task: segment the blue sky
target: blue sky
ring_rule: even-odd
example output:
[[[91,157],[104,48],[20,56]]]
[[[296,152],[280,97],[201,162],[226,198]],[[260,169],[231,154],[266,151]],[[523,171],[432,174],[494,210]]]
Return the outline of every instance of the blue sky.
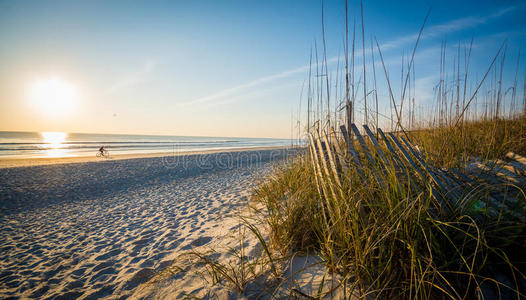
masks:
[[[290,137],[292,112],[296,120],[301,90],[307,75],[310,51],[316,40],[321,53],[321,1],[7,1],[0,2],[0,130],[56,131],[225,136]],[[452,58],[459,43],[467,43],[474,37],[471,73],[474,78],[481,78],[502,42],[508,38],[504,79],[513,81],[517,52],[526,46],[526,6],[523,1],[418,1],[401,3],[397,1],[364,1],[365,32],[368,57],[371,38],[378,38],[395,87],[399,86],[401,58],[410,52],[427,11],[432,10],[415,61],[418,102],[424,104],[430,102],[433,94],[432,88],[438,79],[440,44],[446,40],[449,46],[448,58]],[[34,82],[48,78],[58,78],[78,89],[78,104],[75,110],[62,114],[46,115],[28,104],[27,91]],[[329,68],[334,73],[338,56],[343,54],[344,18],[344,1],[326,1],[324,6]],[[350,1],[350,22],[360,23],[359,1]],[[386,89],[379,87],[381,111],[388,107]],[[377,61],[378,86],[385,86],[382,72]],[[522,63],[519,73],[523,79],[526,64]],[[357,55],[357,71],[360,67],[361,57]]]

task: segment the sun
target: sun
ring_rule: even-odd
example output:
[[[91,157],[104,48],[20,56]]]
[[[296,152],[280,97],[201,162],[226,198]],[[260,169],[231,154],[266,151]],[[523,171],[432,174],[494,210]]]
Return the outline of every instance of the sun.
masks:
[[[79,96],[77,87],[59,78],[49,78],[45,79],[40,79],[31,84],[29,90],[29,97],[31,105],[38,111],[43,114],[49,116],[55,116],[70,113],[74,111],[78,103]]]

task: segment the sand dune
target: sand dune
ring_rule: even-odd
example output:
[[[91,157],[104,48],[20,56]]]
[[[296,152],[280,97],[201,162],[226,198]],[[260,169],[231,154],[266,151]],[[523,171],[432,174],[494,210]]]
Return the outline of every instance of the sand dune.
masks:
[[[268,171],[272,163],[283,159],[292,152],[282,149],[228,152],[171,157],[160,157],[24,167],[0,169],[0,298],[17,297],[68,299],[115,298],[132,296],[140,285],[168,266],[181,251],[213,245],[223,235],[227,235],[238,226],[234,221],[224,222],[247,204],[247,197],[256,177]]]

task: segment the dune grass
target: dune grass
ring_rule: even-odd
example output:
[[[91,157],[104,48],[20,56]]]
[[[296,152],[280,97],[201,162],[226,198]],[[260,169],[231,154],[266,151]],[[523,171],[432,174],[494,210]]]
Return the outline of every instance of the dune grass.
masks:
[[[282,166],[254,191],[253,199],[266,207],[266,222],[270,229],[270,245],[283,253],[314,252],[321,256],[327,268],[343,278],[340,283],[345,295],[385,299],[460,299],[485,298],[520,299],[526,297],[526,261],[521,253],[526,253],[526,187],[509,184],[492,185],[481,181],[460,191],[446,191],[411,168],[398,168],[390,156],[386,168],[372,162],[366,162],[360,172],[347,158],[339,178],[317,169],[313,155],[305,154],[289,165]],[[378,41],[376,45],[386,79],[391,113],[382,124],[391,123],[390,130],[409,139],[424,155],[428,163],[438,168],[454,168],[462,170],[472,161],[502,160],[508,151],[526,155],[526,93],[522,113],[517,106],[517,75],[511,88],[503,86],[502,76],[506,54],[506,41],[498,50],[483,77],[470,83],[468,77],[472,45],[464,45],[463,57],[459,43],[454,74],[455,82],[449,82],[446,65],[446,45],[441,46],[440,80],[435,91],[436,103],[431,103],[429,113],[415,113],[414,55],[428,16],[421,27],[406,70],[402,69],[400,97],[397,102]],[[319,133],[331,127],[356,122],[357,102],[355,91],[363,78],[363,122],[379,126],[378,107],[371,114],[376,113],[376,121],[368,122],[367,98],[371,93],[377,98],[375,77],[373,92],[366,89],[365,69],[356,86],[354,68],[354,36],[352,40],[351,72],[348,67],[348,27],[346,14],[345,69],[345,99],[332,99],[337,105],[331,118],[329,88],[324,98],[322,76],[309,76],[306,134]],[[494,201],[494,191],[505,191],[501,201]],[[447,197],[449,209],[444,209],[444,201]],[[346,116],[342,116],[341,110],[345,107]],[[462,60],[465,70],[459,69]],[[478,93],[486,89],[484,96]],[[315,88],[311,90],[311,79]]]
[[[466,121],[462,126],[452,126],[410,131],[411,135],[417,144],[421,145],[426,149],[433,164],[442,167],[464,167],[470,158],[477,158],[483,160],[487,160],[501,158],[508,152],[513,152],[526,157],[526,115],[521,115],[513,118],[500,118],[489,120]]]
[[[328,274],[337,274],[339,279],[335,287],[328,290],[339,289],[344,297],[376,299],[495,299],[521,299],[526,297],[526,261],[523,256],[526,251],[526,195],[523,187],[510,185],[507,189],[509,197],[501,203],[491,201],[490,192],[500,187],[483,184],[467,189],[447,211],[443,209],[442,199],[431,182],[419,177],[414,170],[399,170],[394,165],[383,170],[372,164],[364,164],[361,175],[356,168],[343,168],[340,184],[325,176],[322,183],[317,179],[310,156],[306,152],[290,162],[277,165],[273,173],[263,179],[253,193],[254,205],[261,208],[253,211],[260,220],[241,219],[243,234],[239,234],[239,247],[230,249],[233,258],[229,261],[219,261],[214,256],[216,249],[209,252],[190,252],[183,255],[185,273],[190,272],[196,264],[206,267],[200,276],[211,285],[231,286],[238,295],[243,295],[254,281],[264,281],[259,295],[270,299],[285,296],[277,291],[285,285],[288,279],[283,277],[283,264],[296,255],[313,254],[320,256]],[[524,117],[511,120],[500,120],[465,124],[464,133],[452,135],[460,129],[454,128],[409,132],[409,137],[439,165],[442,155],[436,150],[449,151],[452,158],[457,158],[456,166],[473,157],[500,158],[510,148],[519,154],[524,148],[523,130]],[[292,287],[287,287],[290,298],[331,298],[331,293],[321,292],[328,281],[323,278],[320,288],[311,295]],[[247,238],[257,239],[261,247],[256,255],[246,253],[244,245]],[[502,135],[494,140],[487,137],[487,128],[493,128]],[[336,192],[322,196],[320,184]],[[513,211],[503,203],[514,201]],[[445,150],[436,146],[444,144],[451,148]],[[462,140],[469,140],[469,147],[463,145]],[[263,224],[269,230],[261,233]],[[452,166],[445,161],[441,167]],[[484,141],[475,144],[471,141]]]
[[[514,215],[510,214],[503,205],[489,201],[489,193],[494,187],[486,185],[474,187],[460,197],[450,211],[440,210],[440,199],[433,192],[432,184],[411,173],[403,177],[395,167],[380,172],[375,165],[364,165],[364,174],[358,174],[355,168],[344,168],[341,185],[327,177],[317,183],[312,162],[306,154],[289,165],[283,166],[253,192],[255,201],[263,203],[267,210],[266,221],[270,229],[270,244],[284,252],[316,252],[322,257],[328,269],[341,275],[345,294],[388,299],[438,298],[451,299],[490,298],[498,296],[519,299],[526,296],[526,263],[520,253],[526,253],[526,223],[526,198],[520,186],[509,187],[516,200]],[[470,123],[458,134],[458,128],[442,128],[417,132],[412,138],[441,166],[458,165],[472,157],[497,158],[510,148],[520,153],[526,144],[523,135],[524,117],[514,120]],[[323,198],[318,191],[320,183],[335,191]],[[499,134],[494,138],[488,136],[488,127]],[[480,210],[479,203],[485,203],[485,208]]]

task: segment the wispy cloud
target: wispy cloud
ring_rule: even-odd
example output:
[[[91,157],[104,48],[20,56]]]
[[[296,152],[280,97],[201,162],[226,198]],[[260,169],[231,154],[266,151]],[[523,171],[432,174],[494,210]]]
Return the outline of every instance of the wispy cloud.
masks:
[[[304,72],[308,70],[309,66],[304,66],[272,75],[260,78],[247,83],[230,88],[190,101],[179,104],[182,105],[192,105],[196,104],[209,102],[216,99],[225,97],[246,89],[252,87],[260,85],[264,83],[291,76],[300,73]]]
[[[268,85],[260,89],[248,91],[245,93],[238,95],[234,95],[233,97],[229,97],[224,99],[221,99],[217,101],[207,102],[207,106],[211,106],[222,105],[232,103],[241,102],[252,98],[257,96],[261,97],[264,94],[269,93],[273,91],[278,90],[289,87],[296,87],[298,86],[297,82],[288,82],[284,84],[278,84]]]
[[[486,23],[491,20],[501,17],[517,9],[516,5],[502,9],[492,14],[484,16],[471,16],[450,21],[445,23],[432,26],[425,29],[421,39],[427,39],[443,35],[449,33],[460,31],[479,26]],[[305,65],[300,67],[260,78],[237,86],[222,90],[212,94],[179,104],[181,106],[192,105],[204,103],[227,97],[246,91],[250,88],[254,87],[280,79],[303,73],[309,70],[309,65]],[[380,46],[383,51],[392,50],[390,49],[398,48],[412,44],[416,41],[418,34],[412,34],[399,37],[384,43]],[[328,64],[332,64],[338,61],[339,57],[335,56],[327,59]],[[358,53],[355,57],[361,57]]]
[[[152,73],[157,65],[156,61],[148,60],[137,70],[128,74],[121,78],[110,87],[108,88],[107,93],[114,93],[125,88],[135,85],[144,81],[147,76]]]
[[[450,33],[477,27],[484,24],[493,19],[501,17],[517,9],[516,5],[515,6],[507,7],[500,10],[495,13],[485,16],[471,16],[454,20],[441,24],[431,26],[426,28],[421,38],[424,39],[428,39]],[[382,44],[382,50],[389,50],[393,48],[398,48],[415,42],[419,34],[413,34],[400,37]]]

